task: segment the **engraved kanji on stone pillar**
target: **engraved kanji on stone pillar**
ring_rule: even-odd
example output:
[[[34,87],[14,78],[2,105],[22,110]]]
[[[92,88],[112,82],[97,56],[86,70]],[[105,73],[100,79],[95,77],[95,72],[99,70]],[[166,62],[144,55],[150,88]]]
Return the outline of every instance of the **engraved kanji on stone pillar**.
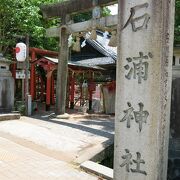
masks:
[[[135,111],[130,102],[127,103],[127,104],[129,108],[125,110],[124,111],[125,115],[124,116],[120,121],[121,122],[127,121],[127,128],[130,128],[131,126],[130,121],[131,123],[131,120],[135,119],[135,122],[139,124],[139,131],[141,132],[143,126],[142,125],[147,122],[147,119],[149,115],[149,112],[147,110],[143,111],[144,105],[141,101],[138,105],[139,105],[139,111]]]
[[[148,55],[144,55],[143,52],[139,52],[139,57],[132,57],[132,58],[130,57],[126,58],[126,59],[128,63],[128,64],[124,66],[125,69],[129,71],[128,74],[125,75],[125,76],[129,81],[132,77],[134,79],[138,79],[138,83],[141,84],[142,82],[142,80],[147,80],[148,76],[148,71],[149,63],[146,61],[150,59],[148,58],[153,58],[153,56],[151,52],[148,53]]]
[[[120,166],[121,168],[125,166],[127,172],[138,173],[142,174],[147,175],[147,172],[143,170],[141,170],[140,165],[141,164],[145,164],[145,162],[142,158],[141,160],[141,154],[140,152],[136,152],[137,156],[137,158],[132,160],[130,159],[132,159],[132,155],[128,149],[125,149],[126,154],[120,157],[123,159],[124,159],[124,161]],[[129,167],[132,166],[135,164],[136,164],[135,169]]]
[[[149,116],[149,112],[147,111],[143,111],[143,107],[144,107],[143,103],[139,103],[139,106],[140,110],[138,111],[134,111],[135,120],[139,125],[139,129],[140,133],[142,129],[142,125],[144,122],[145,124],[148,116]]]
[[[144,171],[140,169],[140,164],[142,164],[140,163],[145,164],[145,162],[142,158],[141,160],[141,154],[139,152],[135,153],[137,154],[137,158],[135,161],[133,158],[133,161],[136,165],[136,169],[131,169],[131,172],[136,173],[140,173],[146,175],[147,175],[146,171]]]
[[[148,13],[144,13],[144,14],[138,17],[135,17],[136,13],[136,11],[137,11],[143,8],[146,9],[144,8],[148,8],[149,4],[147,3],[143,3],[145,4],[138,5],[131,8],[130,11],[131,13],[129,18],[123,28],[123,29],[127,27],[130,23],[132,26],[132,30],[135,32],[144,28],[147,29],[148,23],[150,19],[150,15]],[[136,25],[137,23],[142,21],[143,20],[144,18],[144,20],[142,24],[143,25]]]
[[[125,159],[125,161],[119,166],[122,167],[126,166],[126,171],[129,172],[130,172],[130,165],[132,165],[132,159],[131,161],[132,155],[128,149],[125,149],[126,155],[124,155],[123,154],[122,159]]]
[[[124,116],[120,121],[121,122],[127,121],[127,128],[130,128],[130,121],[134,119],[132,114],[134,109],[131,105],[132,104],[128,102],[127,104],[129,108],[125,110],[124,111],[125,115]]]

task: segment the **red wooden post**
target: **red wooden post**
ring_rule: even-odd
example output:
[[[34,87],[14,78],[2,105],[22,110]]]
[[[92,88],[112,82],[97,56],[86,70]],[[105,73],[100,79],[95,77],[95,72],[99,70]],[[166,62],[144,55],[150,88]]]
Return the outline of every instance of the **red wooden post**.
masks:
[[[37,95],[37,87],[36,86],[37,80],[36,77],[37,79],[36,73],[37,75],[36,70],[35,66],[37,65],[34,65],[34,66],[34,71],[33,69],[34,73],[34,99],[36,99]],[[34,61],[36,57],[36,53],[34,59]]]
[[[39,75],[35,73],[35,84],[36,90],[34,95],[34,99],[36,99],[36,101],[39,97],[38,91],[39,87],[39,80],[40,76]]]
[[[51,101],[54,106],[55,103],[55,99],[54,86],[54,76],[52,74],[51,82],[52,80],[51,85]]]
[[[30,93],[32,97],[32,102],[35,98],[35,94],[36,90],[35,83],[35,77],[36,79],[35,74],[35,65],[32,63],[31,63],[31,67],[30,80]],[[32,51],[31,58],[31,62],[32,62],[36,61],[35,60],[35,55],[36,57],[35,52],[36,51]]]
[[[41,87],[40,81],[41,83],[41,76],[37,74],[36,73],[35,78],[36,88],[35,97],[33,98],[38,99],[40,98],[41,100],[41,95],[39,95],[39,83]]]
[[[44,82],[42,77],[40,76],[37,78],[39,79],[38,82],[40,79],[41,92],[41,93],[40,97],[41,101],[44,101],[44,90],[45,92],[44,87]]]
[[[51,96],[51,77],[52,73],[50,72],[47,73],[46,88],[46,111],[49,111],[50,110]]]
[[[74,109],[74,99],[75,87],[75,83],[74,72],[72,72],[71,83],[71,88],[70,95],[71,93],[70,100],[70,109]]]

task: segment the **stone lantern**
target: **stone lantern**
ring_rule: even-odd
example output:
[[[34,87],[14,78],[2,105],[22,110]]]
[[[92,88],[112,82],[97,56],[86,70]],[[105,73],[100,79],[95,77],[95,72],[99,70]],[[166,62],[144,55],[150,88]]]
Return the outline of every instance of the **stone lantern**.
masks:
[[[4,58],[2,54],[0,52],[0,113],[4,113],[11,112],[13,108],[14,104],[14,80],[11,73],[9,69],[9,66],[12,62]]]

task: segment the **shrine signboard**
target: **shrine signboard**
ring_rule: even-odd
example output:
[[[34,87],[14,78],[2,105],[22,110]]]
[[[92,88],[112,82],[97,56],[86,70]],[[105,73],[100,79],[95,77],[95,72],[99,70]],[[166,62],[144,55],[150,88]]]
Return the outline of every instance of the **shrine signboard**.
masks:
[[[117,71],[116,107],[115,142],[114,175],[114,180],[166,180],[168,150],[169,128],[170,108],[171,86],[171,73],[173,42],[174,4],[174,0],[119,0],[118,31],[119,35]]]

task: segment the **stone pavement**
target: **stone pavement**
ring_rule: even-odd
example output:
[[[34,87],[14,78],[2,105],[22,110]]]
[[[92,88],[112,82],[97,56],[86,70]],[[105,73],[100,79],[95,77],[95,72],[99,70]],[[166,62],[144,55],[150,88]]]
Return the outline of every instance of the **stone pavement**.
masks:
[[[63,179],[70,180],[82,179],[84,180],[99,179],[78,169],[79,163],[88,160],[104,148],[107,141],[113,143],[114,131],[114,119],[99,117],[95,117],[92,119],[81,118],[71,119],[53,119],[33,117],[21,117],[21,120],[4,121],[0,122],[0,148],[0,172],[0,180],[11,179],[24,180],[25,178],[29,179],[38,180],[54,179],[63,180]]]
[[[77,169],[71,165],[67,164],[67,163],[44,155],[22,146],[0,137],[0,180],[82,180],[80,179],[85,180],[85,179],[90,180],[95,180],[98,178],[96,177],[88,174],[84,172]]]

